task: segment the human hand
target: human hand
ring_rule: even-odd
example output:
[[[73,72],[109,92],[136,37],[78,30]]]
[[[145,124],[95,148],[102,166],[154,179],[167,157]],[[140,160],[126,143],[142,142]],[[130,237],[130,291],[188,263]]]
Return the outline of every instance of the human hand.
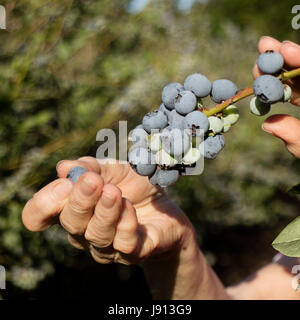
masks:
[[[299,158],[300,156],[300,120],[285,114],[280,114],[276,115],[273,115],[266,119],[262,127],[263,130],[283,140],[288,150],[295,156]],[[268,50],[272,50],[280,52],[284,58],[285,64],[284,68],[288,70],[300,67],[300,46],[290,41],[286,41],[280,42],[272,37],[262,37],[258,44],[258,51],[261,53]],[[293,79],[293,84],[291,85],[293,92],[293,96],[291,103],[296,106],[300,106],[300,77]],[[262,74],[256,64],[253,69],[253,75],[255,79]]]
[[[272,50],[275,51],[280,52],[284,59],[285,62],[284,69],[289,70],[300,67],[300,46],[293,42],[289,41],[285,41],[281,42],[271,37],[265,36],[260,39],[258,46],[258,50],[260,54],[268,50]],[[293,78],[291,85],[290,85],[293,91],[293,97],[291,103],[297,106],[300,106],[300,78]],[[257,63],[253,68],[253,73],[254,79],[263,74],[258,68]]]
[[[24,224],[30,231],[41,231],[56,223],[60,223],[68,233],[69,242],[78,249],[89,249],[95,260],[101,263],[107,263],[116,262],[126,264],[138,263],[151,255],[179,250],[186,238],[193,238],[193,229],[189,221],[182,211],[168,199],[162,190],[151,185],[147,178],[137,175],[128,164],[104,164],[92,157],[85,157],[74,161],[64,160],[57,165],[57,171],[60,178],[52,182],[35,194],[25,207],[22,215]],[[90,171],[83,174],[75,184],[65,178],[70,169],[77,166],[81,166]]]

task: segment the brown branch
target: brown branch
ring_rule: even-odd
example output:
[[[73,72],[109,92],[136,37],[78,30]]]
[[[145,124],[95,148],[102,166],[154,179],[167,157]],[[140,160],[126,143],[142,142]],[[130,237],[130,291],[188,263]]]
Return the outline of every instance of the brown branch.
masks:
[[[246,88],[242,90],[239,93],[232,97],[226,100],[220,104],[218,104],[214,107],[211,109],[203,111],[204,114],[209,117],[222,111],[227,107],[232,104],[240,100],[253,94],[254,93],[252,88]]]

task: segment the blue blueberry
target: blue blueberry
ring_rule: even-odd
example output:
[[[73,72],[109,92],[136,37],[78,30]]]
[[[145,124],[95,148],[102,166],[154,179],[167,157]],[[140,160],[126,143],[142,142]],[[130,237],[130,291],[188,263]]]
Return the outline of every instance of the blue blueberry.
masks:
[[[155,171],[156,169],[156,165],[154,157],[154,155],[145,148],[139,147],[141,148],[136,148],[132,149],[129,153],[129,162],[133,169],[140,175],[144,176],[148,176],[152,175]]]
[[[181,91],[177,96],[175,100],[175,108],[177,112],[183,115],[185,115],[195,110],[197,103],[197,99],[195,95],[190,91]]]
[[[203,144],[200,149],[201,150],[203,146],[204,156],[205,158],[210,159],[215,159],[218,153],[224,148],[225,144],[225,140],[223,135],[217,134],[218,135],[208,137],[200,144]]]
[[[185,116],[185,126],[190,129],[191,129],[194,136],[200,136],[201,134],[202,133],[196,130],[199,129],[203,130],[203,133],[207,132],[209,128],[209,121],[206,115],[203,113],[199,111],[193,111]]]
[[[207,96],[210,94],[212,85],[210,81],[203,75],[199,73],[195,73],[190,75],[185,79],[184,86],[185,90],[187,90],[193,92],[197,97],[202,98]]]
[[[151,130],[160,129],[161,129],[165,128],[168,124],[168,119],[166,115],[161,111],[160,110],[157,110],[150,112],[145,115],[142,122],[144,130],[148,133],[151,133]]]
[[[85,173],[86,172],[88,171],[84,168],[79,166],[76,167],[73,167],[69,172],[67,176],[67,178],[73,182],[74,183],[76,183],[81,175]]]
[[[157,184],[161,186],[163,188],[167,187],[173,184],[178,180],[179,176],[179,171],[177,170],[163,170],[163,169],[158,171],[156,179],[157,179]]]
[[[180,92],[184,90],[184,87],[179,83],[174,82],[169,84],[163,88],[162,95],[162,100],[165,107],[171,110],[175,108],[175,99]]]
[[[176,128],[169,130],[164,129],[161,135],[162,147],[166,152],[175,157],[181,156],[183,154],[190,148],[191,144],[191,137],[188,133],[187,130],[183,130]]]
[[[281,70],[284,64],[284,59],[282,55],[278,52],[270,50],[260,54],[257,60],[257,65],[260,70],[264,73],[269,74],[274,74]]]
[[[159,170],[157,169],[152,176],[149,177],[149,181],[152,185],[157,186],[158,186],[158,183],[157,178]]]
[[[166,106],[162,103],[159,108],[160,112],[161,111],[168,117],[171,111],[171,109],[170,111],[167,107],[166,109]]]
[[[216,80],[212,83],[211,98],[214,102],[219,103],[220,103],[230,98],[236,94],[238,90],[236,86],[232,81],[225,79],[219,79],[217,80]]]
[[[171,128],[175,128],[184,129],[186,127],[185,118],[183,115],[179,114],[176,110],[171,110],[168,116],[168,122]]]
[[[129,139],[132,142],[135,147],[138,147],[136,146],[147,148],[148,144],[148,139],[147,141],[148,136],[148,133],[144,130],[142,125],[140,125],[138,126],[130,132]]]
[[[264,103],[272,104],[278,102],[282,100],[284,96],[284,87],[281,81],[275,77],[271,75],[262,75],[255,80],[253,85],[253,89],[256,96]]]

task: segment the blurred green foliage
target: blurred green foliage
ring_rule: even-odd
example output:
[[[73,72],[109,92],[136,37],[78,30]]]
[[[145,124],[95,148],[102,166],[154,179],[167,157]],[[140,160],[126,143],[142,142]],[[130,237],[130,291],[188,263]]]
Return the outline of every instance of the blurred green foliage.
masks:
[[[143,12],[137,15],[129,15],[126,9],[128,1],[112,0],[26,0],[11,0],[0,3],[6,7],[8,29],[0,32],[0,177],[0,265],[7,266],[9,289],[3,293],[5,298],[14,298],[23,294],[34,298],[38,297],[46,280],[67,278],[67,270],[82,270],[83,266],[90,265],[92,261],[82,259],[87,254],[75,252],[68,243],[64,233],[58,226],[37,234],[26,231],[21,222],[21,212],[27,200],[40,188],[56,177],[55,167],[58,160],[94,154],[98,146],[95,140],[97,131],[102,128],[118,128],[118,120],[129,120],[129,130],[139,123],[146,112],[159,106],[162,86],[171,81],[182,82],[188,74],[198,71],[207,75],[210,79],[229,78],[241,88],[252,84],[251,69],[257,56],[256,45],[260,35],[269,34],[278,38],[299,41],[299,33],[290,27],[292,1],[211,1],[206,5],[196,3],[191,13],[178,12],[171,1],[152,0]],[[267,262],[274,252],[269,245],[278,232],[278,227],[298,214],[299,200],[284,191],[298,181],[299,162],[286,152],[282,143],[262,132],[260,127],[263,120],[250,115],[247,100],[240,103],[242,119],[226,136],[227,146],[217,160],[205,163],[205,172],[200,176],[183,178],[169,190],[170,196],[182,207],[192,220],[199,234],[199,241],[208,257],[225,282],[236,281],[257,266]],[[110,265],[110,269],[120,282],[128,280],[136,270]],[[283,112],[298,114],[289,104],[273,106],[273,113]],[[63,293],[71,286],[72,278],[60,285]],[[108,266],[94,266],[107,278]],[[237,255],[242,260],[243,253],[247,258],[243,265],[236,262]],[[58,270],[65,270],[63,277]]]
[[[299,40],[299,33],[295,32],[291,27],[292,7],[296,5],[295,1],[289,0],[275,2],[271,0],[266,0],[262,1],[258,0],[246,0],[242,1],[236,0],[209,0],[208,11],[210,12],[213,22],[212,31],[221,34],[222,32],[224,22],[229,21],[238,26],[242,32],[246,32],[250,29],[253,29],[257,31],[259,35],[264,35],[266,34],[284,39],[295,40],[295,41]]]

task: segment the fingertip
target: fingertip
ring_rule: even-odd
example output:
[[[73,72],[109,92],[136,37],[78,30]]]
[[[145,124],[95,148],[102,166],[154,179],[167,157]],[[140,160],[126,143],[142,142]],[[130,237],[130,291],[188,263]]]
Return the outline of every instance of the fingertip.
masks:
[[[271,50],[278,51],[280,50],[281,42],[274,38],[269,36],[262,36],[259,41],[258,44],[258,51],[261,53],[266,52],[264,51]]]
[[[293,117],[287,114],[276,114],[269,116],[265,121],[265,123],[271,124],[280,122],[280,121],[288,119],[293,118]]]
[[[22,217],[22,222],[26,229],[32,232],[34,232],[38,231],[38,229],[33,227],[31,222],[30,215],[28,214],[30,209],[29,208],[32,201],[32,199],[30,199],[25,205],[23,209],[21,219]]]
[[[115,208],[117,208],[117,212],[119,215],[119,211],[123,208],[122,198],[122,194],[119,188],[111,184],[107,184],[103,186],[102,194],[100,199],[100,203],[105,210],[111,210]]]
[[[80,157],[78,160],[78,161],[83,162],[90,166],[91,170],[100,174],[100,169],[101,169],[99,164],[96,158],[88,156],[83,156],[85,157]]]
[[[282,121],[285,121],[290,116],[283,114],[275,114],[277,115],[273,115],[267,118],[262,125],[262,129],[266,132],[273,134],[277,132],[280,128],[282,125]]]
[[[273,38],[269,36],[261,36],[259,39],[258,43],[258,47],[268,41],[273,41]]]
[[[87,172],[86,172],[79,177],[78,181],[84,181],[93,185],[95,185],[101,189],[102,190],[103,190],[104,184],[104,182],[101,176],[95,172],[89,171]]]
[[[286,64],[291,67],[299,67],[300,65],[300,46],[290,41],[284,41],[280,49],[280,52],[284,58]]]
[[[281,139],[288,145],[296,145],[300,144],[300,120],[297,119],[289,115],[285,114],[276,114],[278,115],[273,115],[266,119],[263,125],[263,130]]]
[[[76,190],[80,190],[81,194],[82,194],[86,197],[89,197],[93,196],[94,197],[95,195],[100,196],[101,193],[103,188],[104,183],[102,177],[97,174],[93,172],[90,171],[85,173],[81,175],[75,185],[75,188],[79,188]]]
[[[104,195],[113,199],[116,201],[121,202],[122,198],[122,193],[120,189],[116,186],[113,184],[105,184],[103,188],[103,195]]]
[[[88,171],[94,171],[88,163],[76,160],[63,160],[58,163],[56,168],[58,176],[61,178],[63,178],[67,177],[68,174],[72,168],[77,167],[82,167]]]
[[[296,48],[300,48],[300,45],[294,42],[288,40],[284,40],[282,43],[283,45],[287,45],[292,46]]]
[[[58,173],[58,171],[60,167],[63,163],[65,160],[62,160],[58,162],[56,166],[56,170]]]
[[[58,186],[59,184],[55,182],[45,187],[34,195],[25,205],[22,211],[21,219],[23,224],[25,228],[32,232],[37,232],[42,231],[46,229],[53,224],[57,223],[57,218],[58,212],[62,209],[64,201],[58,201],[53,198],[53,186]]]

